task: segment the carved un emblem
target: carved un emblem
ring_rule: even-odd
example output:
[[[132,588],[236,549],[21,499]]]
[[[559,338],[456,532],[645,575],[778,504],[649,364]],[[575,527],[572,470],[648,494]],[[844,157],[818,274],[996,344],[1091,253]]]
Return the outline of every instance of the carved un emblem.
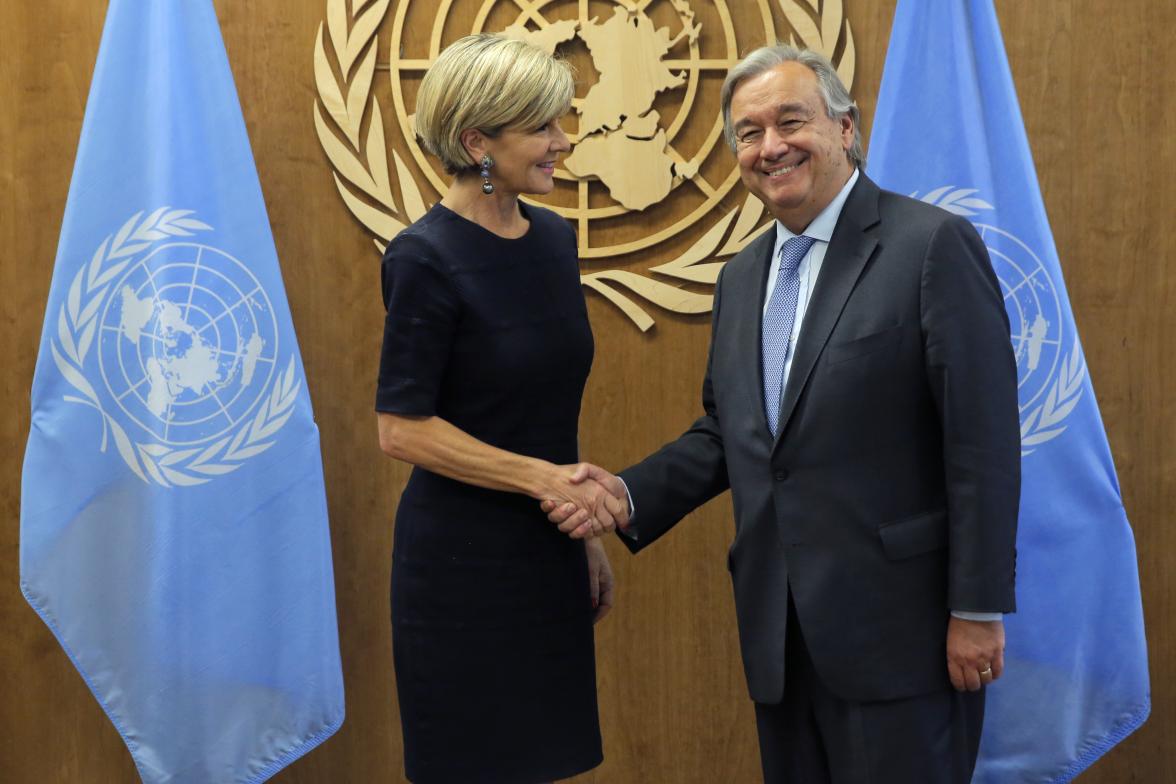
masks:
[[[316,39],[314,60],[318,99],[314,112],[316,127],[344,204],[382,247],[398,232],[426,212],[427,193],[445,194],[448,182],[438,163],[426,155],[412,131],[416,89],[423,74],[444,47],[464,35],[490,31],[525,40],[571,61],[577,68],[577,94],[564,126],[574,146],[556,171],[556,189],[540,201],[576,225],[585,286],[604,296],[644,331],[653,325],[649,304],[680,314],[709,312],[719,269],[767,225],[761,203],[750,196],[736,209],[724,205],[739,181],[737,164],[723,142],[718,90],[728,69],[753,48],[784,39],[826,53],[847,85],[852,84],[855,56],[853,35],[838,0],[754,0],[741,4],[737,20],[727,0],[616,0],[606,3],[577,0],[456,0],[444,3],[404,0],[327,0],[325,20]],[[410,153],[408,162],[387,143],[398,137]]]

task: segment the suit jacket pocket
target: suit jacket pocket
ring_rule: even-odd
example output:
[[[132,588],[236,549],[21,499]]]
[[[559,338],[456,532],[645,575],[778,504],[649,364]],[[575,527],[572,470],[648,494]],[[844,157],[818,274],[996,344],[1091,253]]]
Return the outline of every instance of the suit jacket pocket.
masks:
[[[947,515],[945,510],[938,510],[883,525],[878,530],[884,552],[888,560],[901,560],[947,547]]]
[[[895,326],[858,338],[829,345],[827,351],[827,364],[838,364],[888,348],[898,342],[902,333],[902,326]]]

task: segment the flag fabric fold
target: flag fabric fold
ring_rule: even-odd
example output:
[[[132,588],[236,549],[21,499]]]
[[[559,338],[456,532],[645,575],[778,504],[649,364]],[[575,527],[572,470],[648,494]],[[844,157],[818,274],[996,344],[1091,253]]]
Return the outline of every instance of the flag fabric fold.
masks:
[[[329,533],[319,440],[260,185],[215,12],[210,0],[111,0],[94,73],[60,237],[31,395],[32,416],[22,478],[20,558],[22,592],[57,638],[125,741],[144,782],[262,782],[333,734],[345,716]]]
[[[981,784],[1020,782],[1068,782],[1145,721],[1150,711],[1148,669],[1135,548],[1109,449],[1064,286],[992,0],[899,0],[885,63],[869,153],[869,173],[883,187],[930,202],[971,219],[987,245],[1005,297],[1018,366],[1022,443],[1022,495],[1018,531],[1017,612],[1006,617],[1006,669],[1002,680],[988,690],[985,725],[974,782]]]

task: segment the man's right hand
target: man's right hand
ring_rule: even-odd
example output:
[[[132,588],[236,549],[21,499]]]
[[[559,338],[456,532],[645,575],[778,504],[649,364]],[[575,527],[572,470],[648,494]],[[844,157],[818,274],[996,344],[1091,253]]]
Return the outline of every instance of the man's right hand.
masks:
[[[608,506],[617,525],[623,530],[628,529],[630,512],[628,494],[622,480],[600,467],[589,463],[580,463],[570,478],[571,483],[578,484],[591,480],[600,484],[611,496]],[[561,503],[551,500],[544,500],[540,506],[550,521],[557,524],[558,529],[574,538],[582,538],[593,535],[593,525],[588,511],[572,503]]]

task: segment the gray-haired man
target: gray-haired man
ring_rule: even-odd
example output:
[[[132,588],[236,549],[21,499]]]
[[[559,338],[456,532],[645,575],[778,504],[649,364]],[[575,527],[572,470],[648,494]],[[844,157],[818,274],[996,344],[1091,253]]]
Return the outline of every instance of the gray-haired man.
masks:
[[[756,51],[732,70],[722,90],[726,130],[745,183],[776,219],[776,225],[726,265],[716,289],[708,370],[703,385],[703,415],[680,438],[620,474],[637,509],[624,541],[634,552],[648,546],[700,504],[730,487],[737,531],[729,555],[744,665],[756,713],[766,782],[967,783],[974,767],[983,713],[984,687],[1002,675],[1004,638],[1001,614],[1014,610],[1014,547],[1019,491],[1019,437],[1016,372],[1001,293],[981,239],[965,219],[879,188],[864,176],[857,108],[826,59],[817,54],[777,45]],[[565,508],[548,511],[563,530],[574,530],[582,520]],[[585,465],[582,474],[625,488],[603,470]]]

